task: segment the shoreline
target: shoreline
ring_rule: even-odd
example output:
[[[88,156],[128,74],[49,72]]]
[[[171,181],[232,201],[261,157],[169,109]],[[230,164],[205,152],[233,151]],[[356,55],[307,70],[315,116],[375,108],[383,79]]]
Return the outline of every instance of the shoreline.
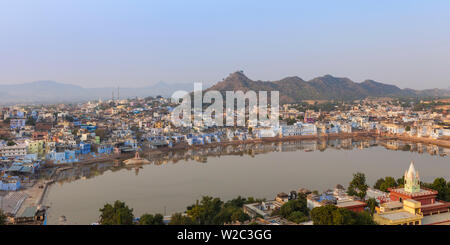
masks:
[[[370,132],[357,132],[349,134],[333,134],[309,136],[297,136],[277,137],[260,139],[242,140],[215,142],[203,145],[195,145],[189,146],[186,144],[177,145],[172,148],[154,149],[144,150],[146,157],[154,157],[157,155],[183,150],[196,149],[213,148],[221,146],[234,146],[246,144],[259,144],[279,142],[315,140],[346,139],[358,140],[375,139],[383,141],[394,140],[417,143],[422,143],[440,146],[447,148],[450,148],[450,141],[439,142],[439,140],[429,139],[422,139],[407,137],[403,137],[387,135],[381,135]],[[71,166],[65,165],[56,168],[49,180],[44,182],[45,185],[40,196],[35,203],[44,204],[48,195],[51,185],[57,182],[52,178],[61,171],[71,169],[81,165],[90,165],[88,164],[116,161],[122,161],[133,156],[133,154],[116,154],[109,156],[105,156],[98,159],[89,159],[85,161],[72,164]],[[39,185],[37,181],[35,185],[29,189],[32,189]]]
[[[438,146],[445,148],[450,148],[450,140],[443,140],[426,138],[412,137],[408,136],[388,135],[378,134],[374,132],[361,131],[363,132],[344,133],[332,134],[328,134],[305,136],[296,136],[274,137],[258,139],[239,140],[218,142],[213,142],[208,144],[202,145],[190,145],[179,146],[183,144],[176,145],[172,148],[154,149],[145,150],[144,152],[147,154],[164,153],[179,150],[199,149],[206,148],[212,148],[220,146],[237,145],[261,143],[286,142],[290,141],[315,140],[345,139],[362,140],[370,138],[374,138],[378,140],[397,140],[416,143],[421,143],[430,144]]]
[[[244,152],[245,156],[243,157],[250,157],[250,153],[246,153],[248,148],[245,146],[242,147],[237,145],[236,146],[224,147],[218,151],[211,151],[206,149],[197,151],[181,151],[173,155],[169,154],[154,155],[152,158],[155,159],[151,165],[155,165],[159,166],[157,163],[159,158],[166,160],[164,164],[171,164],[170,159],[179,159],[180,164],[184,164],[183,159],[188,159],[191,161],[195,161],[199,164],[201,164],[202,155],[203,156],[207,157],[209,163],[209,157],[215,158],[217,156],[221,157],[222,156],[239,154],[239,152]],[[353,151],[368,150],[373,148],[375,153],[379,150],[394,152],[396,151],[389,148],[381,147],[383,146],[382,142],[378,142],[373,139],[355,142],[354,140],[350,146],[354,146],[350,148],[345,148],[352,140],[347,140],[339,141],[341,140],[327,142],[323,141],[324,144],[327,143],[327,153],[330,152],[334,157],[334,152],[341,150],[352,150],[348,153],[336,153],[339,155],[345,156],[352,153]],[[146,167],[143,165],[126,166],[122,165],[121,167],[116,168],[116,166],[113,167],[113,163],[106,164],[98,164],[101,166],[106,166],[98,169],[97,165],[92,165],[92,171],[96,171],[96,173],[92,175],[84,175],[83,171],[80,172],[76,170],[68,170],[67,175],[68,177],[67,182],[78,181],[82,182],[84,176],[88,179],[92,178],[96,178],[103,173],[109,173],[112,166],[113,172],[126,170],[130,171],[138,169],[136,168]],[[308,153],[303,153],[303,149],[307,148],[314,145],[315,146],[320,147],[320,143],[318,144],[313,141],[305,141],[303,142],[299,141],[296,142],[287,142],[282,144],[265,144],[268,146],[263,146],[264,149],[260,149],[265,151],[253,153],[256,155],[260,154],[265,156],[265,153],[276,152],[285,152],[283,151],[274,151],[266,152],[265,149],[269,150],[272,149],[281,149],[280,146],[287,146],[286,152],[291,152],[290,149],[296,150],[300,154],[306,154],[303,156],[308,156]],[[87,215],[83,218],[83,222],[79,221],[73,213],[67,213],[66,209],[59,204],[55,202],[54,207],[50,207],[49,214],[51,220],[50,224],[60,224],[59,216],[64,215],[70,220],[67,224],[71,224],[73,222],[81,224],[83,223],[88,224],[95,220],[85,219],[89,216],[92,216],[92,214]],[[267,191],[263,191],[262,194],[258,191],[258,188],[254,189],[247,193],[238,193],[235,195],[241,195],[262,197],[266,197],[268,198],[273,196],[271,190]],[[52,195],[53,191],[57,190],[52,188],[48,197],[47,202],[56,200],[61,197],[61,190],[62,189],[58,188],[58,195]],[[224,200],[228,200],[226,196],[223,195],[227,193],[219,188],[216,196],[221,198]],[[319,189],[316,187],[314,187],[314,183],[310,181],[310,185],[302,183],[300,186],[312,189]],[[183,209],[175,209],[180,207],[175,206],[172,207],[170,203],[169,205],[170,213],[176,212],[176,210],[185,210]],[[151,201],[149,201],[149,205],[153,205],[152,207],[162,207],[162,205],[166,205],[168,202],[165,204],[160,204],[159,201],[154,202],[158,204],[154,205]],[[263,144],[249,144],[248,146],[253,149],[260,147]],[[117,199],[121,199],[120,194],[111,194],[110,197],[114,197],[117,195]],[[397,142],[401,145],[412,145],[406,142],[402,142]],[[400,150],[398,154],[409,154],[409,151],[405,152]],[[171,172],[173,173],[171,178],[177,178],[176,172]],[[320,148],[316,148],[317,154],[323,154],[320,152]],[[310,162],[314,163],[315,156],[311,157]],[[121,185],[127,185],[128,181],[124,179],[127,182],[122,182]],[[62,183],[67,183],[65,179],[61,179]],[[335,181],[332,183],[345,183],[340,181]],[[428,148],[426,145],[422,145],[423,149]],[[444,161],[445,163],[445,158],[441,158],[440,162]],[[285,188],[277,188],[280,190],[288,190]],[[160,173],[152,171],[150,171],[157,175]],[[296,169],[306,169],[303,167],[299,167]],[[145,205],[144,199],[138,203],[144,203]],[[134,175],[130,172],[125,175]],[[211,183],[212,187],[218,184]],[[253,194],[255,190],[259,194]],[[187,205],[194,202],[187,202],[186,205]],[[428,156],[424,150],[423,154]],[[198,193],[204,193],[206,192],[200,191]],[[172,191],[172,188],[167,190],[168,191]],[[182,156],[186,154],[187,158]],[[219,169],[220,168],[225,165],[220,165]],[[55,185],[54,187],[59,187],[59,185]],[[151,213],[152,212],[157,212],[152,209]],[[228,161],[223,162],[223,159],[221,163],[225,163]],[[364,149],[360,147],[364,145]],[[84,169],[84,167],[80,167],[80,169]],[[201,194],[196,193],[196,196]],[[404,157],[399,159],[406,159]],[[321,190],[322,186],[318,188]],[[140,213],[145,212],[141,210]],[[85,195],[81,194],[80,197]],[[161,196],[162,200],[165,199]],[[292,148],[290,146],[296,146]],[[423,163],[427,163],[424,160]],[[210,180],[214,182],[214,179]],[[64,188],[62,191],[64,194]],[[57,196],[59,198],[53,198]],[[245,160],[239,160],[242,161],[247,161]],[[355,155],[360,155],[359,153]],[[333,172],[328,172],[332,174]],[[135,176],[130,176],[132,178]],[[215,183],[220,183],[220,181]],[[91,207],[96,207],[95,205]],[[132,179],[128,180],[133,181]],[[274,179],[274,181],[278,181]],[[391,153],[396,154],[398,153]],[[197,174],[199,176],[201,175]]]
[[[374,138],[378,140],[398,140],[408,142],[429,144],[450,149],[450,140],[430,139],[432,138],[415,137],[398,135],[380,134],[374,132],[362,131],[361,132],[345,133],[298,136],[271,137],[259,139],[236,140],[230,141],[214,142],[202,145],[187,145],[186,142],[178,143],[171,148],[167,147],[156,149],[144,149],[140,151],[148,157],[159,154],[173,152],[181,150],[212,148],[223,146],[227,146],[264,143],[285,142],[291,141],[314,140],[346,139],[358,140],[362,140],[370,138]],[[79,165],[87,165],[95,163],[99,163],[113,161],[122,161],[133,157],[134,153],[124,153],[122,154],[113,154],[84,160],[70,164],[52,165],[49,166],[56,167],[56,172],[75,167]]]

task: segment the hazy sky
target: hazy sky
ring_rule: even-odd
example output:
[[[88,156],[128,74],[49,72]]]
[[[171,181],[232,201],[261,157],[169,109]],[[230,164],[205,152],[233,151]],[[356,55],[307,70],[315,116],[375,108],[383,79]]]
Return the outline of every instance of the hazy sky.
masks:
[[[140,86],[153,84],[160,81],[170,82],[212,82],[219,81],[233,71],[242,70],[252,79],[273,80],[295,75],[308,79],[327,74],[348,77],[357,82],[367,79],[418,89],[436,87],[444,88],[450,86],[450,1],[382,1],[378,0],[370,1],[321,1],[203,0],[120,1],[104,0],[0,0],[0,84],[20,83],[41,80],[52,80],[60,82],[78,84],[86,87],[115,86]]]

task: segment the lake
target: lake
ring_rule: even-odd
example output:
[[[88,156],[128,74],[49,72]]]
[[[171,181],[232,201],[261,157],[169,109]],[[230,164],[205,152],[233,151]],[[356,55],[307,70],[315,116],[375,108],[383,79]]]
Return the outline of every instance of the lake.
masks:
[[[236,146],[165,154],[151,159],[155,162],[141,167],[126,167],[111,163],[104,163],[80,167],[65,171],[60,175],[57,182],[50,187],[44,202],[49,207],[48,224],[60,224],[59,217],[65,215],[68,224],[90,224],[98,221],[99,209],[106,203],[111,203],[117,200],[125,201],[134,211],[135,217],[145,213],[160,213],[168,215],[182,211],[204,195],[219,197],[223,200],[228,200],[238,196],[273,199],[277,193],[305,188],[321,192],[333,188],[338,184],[348,186],[354,172],[364,172],[371,187],[378,178],[388,176],[401,177],[413,161],[423,181],[431,181],[440,176],[450,180],[450,164],[449,151],[435,146],[398,142],[379,142],[372,140],[355,142],[351,140],[334,140],[325,142],[315,141],[304,141]]]

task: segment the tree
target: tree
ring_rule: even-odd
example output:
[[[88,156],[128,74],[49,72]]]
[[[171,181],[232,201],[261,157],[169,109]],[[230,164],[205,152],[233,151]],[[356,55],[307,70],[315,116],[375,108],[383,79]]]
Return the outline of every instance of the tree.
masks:
[[[5,225],[6,223],[6,217],[3,212],[4,211],[0,210],[0,225]]]
[[[245,200],[245,204],[257,203],[261,203],[262,202],[267,200],[265,198],[261,199],[257,199],[256,197],[256,199],[253,197],[248,197],[246,201]]]
[[[246,198],[244,198],[240,196],[237,196],[239,197],[230,200],[225,203],[225,206],[228,207],[230,206],[235,207],[241,208],[247,201]]]
[[[358,222],[357,221],[352,213],[352,211],[342,208],[338,208],[332,212],[332,218],[333,222],[332,225],[354,225]]]
[[[10,140],[10,141],[7,142],[7,146],[13,146],[17,144],[15,142]]]
[[[217,214],[221,211],[223,202],[219,198],[215,198],[208,196],[203,196],[201,202],[194,205],[190,207],[188,207],[187,214],[196,222],[202,225],[209,225],[216,224],[214,219]]]
[[[176,213],[171,216],[171,220],[169,223],[169,225],[194,225],[196,224],[193,219],[186,215],[184,215],[181,213]]]
[[[387,177],[378,179],[374,186],[375,189],[378,189],[385,192],[390,188],[399,186],[398,185],[398,181],[396,181],[393,177],[389,177],[389,176]]]
[[[373,220],[370,214],[364,211],[362,212],[355,212],[348,210],[344,208],[339,208],[333,205],[329,204],[324,206],[313,208],[311,211],[311,217],[313,221],[314,225],[374,225],[376,224]]]
[[[338,209],[337,208],[336,206],[329,204],[324,206],[313,208],[311,211],[311,218],[315,226],[316,225],[330,225],[334,224],[333,217],[333,212]]]
[[[278,213],[281,216],[293,222],[298,223],[308,220],[309,210],[307,207],[306,195],[300,192],[298,198],[294,200],[290,200],[284,204],[283,205],[280,209]]]
[[[376,182],[373,187],[376,189],[380,189],[382,184],[383,184],[385,180],[383,178],[379,178]]]
[[[294,211],[296,212],[292,212],[287,219],[293,222],[298,224],[304,222],[308,221],[309,219],[309,218],[305,213],[298,211]]]
[[[172,215],[170,225],[197,224],[202,225],[220,225],[227,224],[238,221],[242,222],[250,220],[250,216],[244,212],[242,208],[244,204],[261,202],[265,199],[256,199],[252,197],[246,198],[239,196],[224,203],[219,198],[215,198],[208,196],[203,196],[201,200],[192,205],[187,207],[186,216],[179,213]],[[305,207],[306,205],[306,197],[305,199]]]
[[[236,220],[236,216],[235,219],[235,220],[232,219],[233,213],[235,210],[239,210],[237,208],[233,207],[229,206],[231,207],[226,207],[222,208],[220,212],[214,217],[214,219],[213,223],[216,224],[224,224],[231,223],[231,222]]]
[[[350,183],[347,192],[347,194],[353,196],[357,196],[363,200],[366,195],[366,191],[367,193],[368,186],[366,183],[366,178],[364,174],[359,172],[353,175],[353,179]]]
[[[160,214],[154,214],[156,215],[148,214],[144,214],[140,217],[139,224],[140,225],[164,225],[163,218],[164,217]]]
[[[396,180],[392,177],[388,177],[390,176],[386,177],[384,183],[380,186],[380,190],[386,192],[389,188],[396,187],[397,185],[397,184]]]
[[[371,215],[367,212],[364,211],[359,213],[351,212],[356,215],[356,225],[377,225],[377,224],[373,219]]]
[[[242,222],[249,220],[250,220],[250,216],[248,214],[244,213],[242,209],[235,209],[231,216],[231,220],[235,222],[237,221]]]
[[[403,175],[402,177],[397,179],[397,187],[401,187],[404,186],[405,180]]]
[[[100,217],[100,222],[98,222],[102,225],[132,225],[134,217],[133,213],[133,209],[130,209],[125,203],[118,200],[116,201],[115,201],[113,205],[109,204],[105,204],[103,208],[100,209],[101,214]]]
[[[447,183],[445,179],[441,177],[442,178],[436,178],[432,184],[431,185],[431,189],[438,191],[438,193],[437,198],[441,200],[447,200],[449,199],[446,199],[450,197],[450,193],[448,187],[447,188]]]
[[[366,201],[368,208],[369,206],[370,213],[372,217],[375,211],[376,206],[378,206],[378,204],[375,198],[370,198]]]

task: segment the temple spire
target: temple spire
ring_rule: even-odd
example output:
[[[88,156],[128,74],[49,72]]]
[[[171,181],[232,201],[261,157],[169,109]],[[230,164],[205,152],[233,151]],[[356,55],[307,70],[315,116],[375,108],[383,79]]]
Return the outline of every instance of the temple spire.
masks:
[[[415,193],[420,191],[420,185],[419,172],[415,170],[415,168],[413,163],[411,160],[411,163],[407,172],[405,172],[405,183],[404,190],[411,193]]]

